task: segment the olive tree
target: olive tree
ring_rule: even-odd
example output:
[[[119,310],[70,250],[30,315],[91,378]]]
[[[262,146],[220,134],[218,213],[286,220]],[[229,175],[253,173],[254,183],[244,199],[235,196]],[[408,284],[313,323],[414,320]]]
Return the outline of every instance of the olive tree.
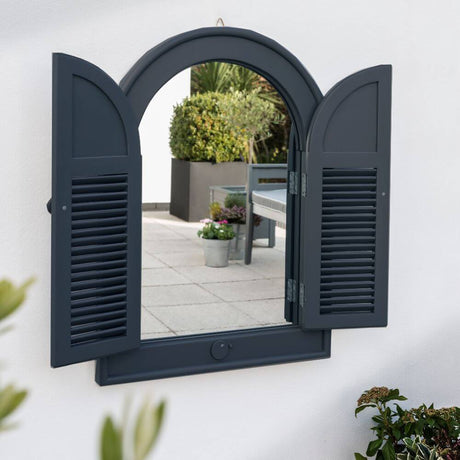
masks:
[[[247,91],[233,91],[228,94],[218,102],[222,116],[237,132],[245,138],[248,144],[249,156],[249,163],[257,163],[254,147],[255,143],[268,138],[272,135],[270,129],[270,125],[281,123],[285,116],[279,112],[273,102],[261,98],[259,94],[260,90]]]

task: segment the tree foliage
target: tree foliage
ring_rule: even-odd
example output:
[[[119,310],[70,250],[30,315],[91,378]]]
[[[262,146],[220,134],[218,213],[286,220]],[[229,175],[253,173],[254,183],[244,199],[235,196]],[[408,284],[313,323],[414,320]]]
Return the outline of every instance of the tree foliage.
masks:
[[[254,147],[255,143],[266,139],[271,136],[270,125],[281,123],[284,117],[277,110],[273,102],[260,98],[260,90],[257,89],[249,92],[243,91],[233,91],[228,94],[218,102],[223,117],[229,125],[233,126],[237,133],[248,141],[249,157],[249,163],[257,162]]]
[[[225,93],[233,91],[249,92],[257,90],[257,95],[262,99],[273,103],[276,109],[282,117],[281,122],[270,124],[271,137],[255,140],[254,149],[260,162],[269,163],[286,163],[291,122],[286,105],[277,91],[264,77],[243,66],[214,61],[191,67],[191,94],[204,93],[209,91]]]

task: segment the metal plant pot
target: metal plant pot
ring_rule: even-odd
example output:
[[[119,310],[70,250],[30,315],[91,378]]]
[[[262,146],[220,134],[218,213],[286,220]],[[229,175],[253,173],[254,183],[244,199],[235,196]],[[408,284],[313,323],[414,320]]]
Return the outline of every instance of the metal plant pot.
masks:
[[[231,224],[236,237],[231,240],[230,249],[230,254],[229,256],[230,260],[242,260],[244,257],[245,246],[246,224]]]
[[[224,267],[228,266],[229,255],[230,249],[231,240],[204,239],[203,240],[203,245],[205,260],[205,265],[211,267]]]

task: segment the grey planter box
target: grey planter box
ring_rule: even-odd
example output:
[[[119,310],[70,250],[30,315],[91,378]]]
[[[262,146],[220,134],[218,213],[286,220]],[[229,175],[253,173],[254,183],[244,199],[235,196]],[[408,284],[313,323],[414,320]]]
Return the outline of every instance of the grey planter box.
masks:
[[[217,185],[222,185],[245,184],[247,175],[247,167],[246,163],[240,162],[230,162],[213,164],[208,162],[192,162],[180,160],[172,158],[171,177],[171,193],[170,214],[180,218],[186,221],[198,221],[209,216],[210,186]]]

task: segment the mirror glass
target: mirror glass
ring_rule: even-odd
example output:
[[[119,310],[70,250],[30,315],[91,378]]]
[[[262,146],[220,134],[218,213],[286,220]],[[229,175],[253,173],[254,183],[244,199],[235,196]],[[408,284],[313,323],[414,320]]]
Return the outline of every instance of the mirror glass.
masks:
[[[284,318],[285,280],[286,202],[287,151],[291,123],[285,104],[274,88],[261,76],[243,67],[227,63],[209,62],[188,69],[175,76],[156,94],[145,113],[140,126],[141,149],[143,160],[142,279],[142,339],[148,339],[283,325],[288,324]],[[252,254],[249,261],[245,250],[245,240],[251,236],[247,226],[253,216]],[[254,212],[246,207],[246,186],[252,191]]]

